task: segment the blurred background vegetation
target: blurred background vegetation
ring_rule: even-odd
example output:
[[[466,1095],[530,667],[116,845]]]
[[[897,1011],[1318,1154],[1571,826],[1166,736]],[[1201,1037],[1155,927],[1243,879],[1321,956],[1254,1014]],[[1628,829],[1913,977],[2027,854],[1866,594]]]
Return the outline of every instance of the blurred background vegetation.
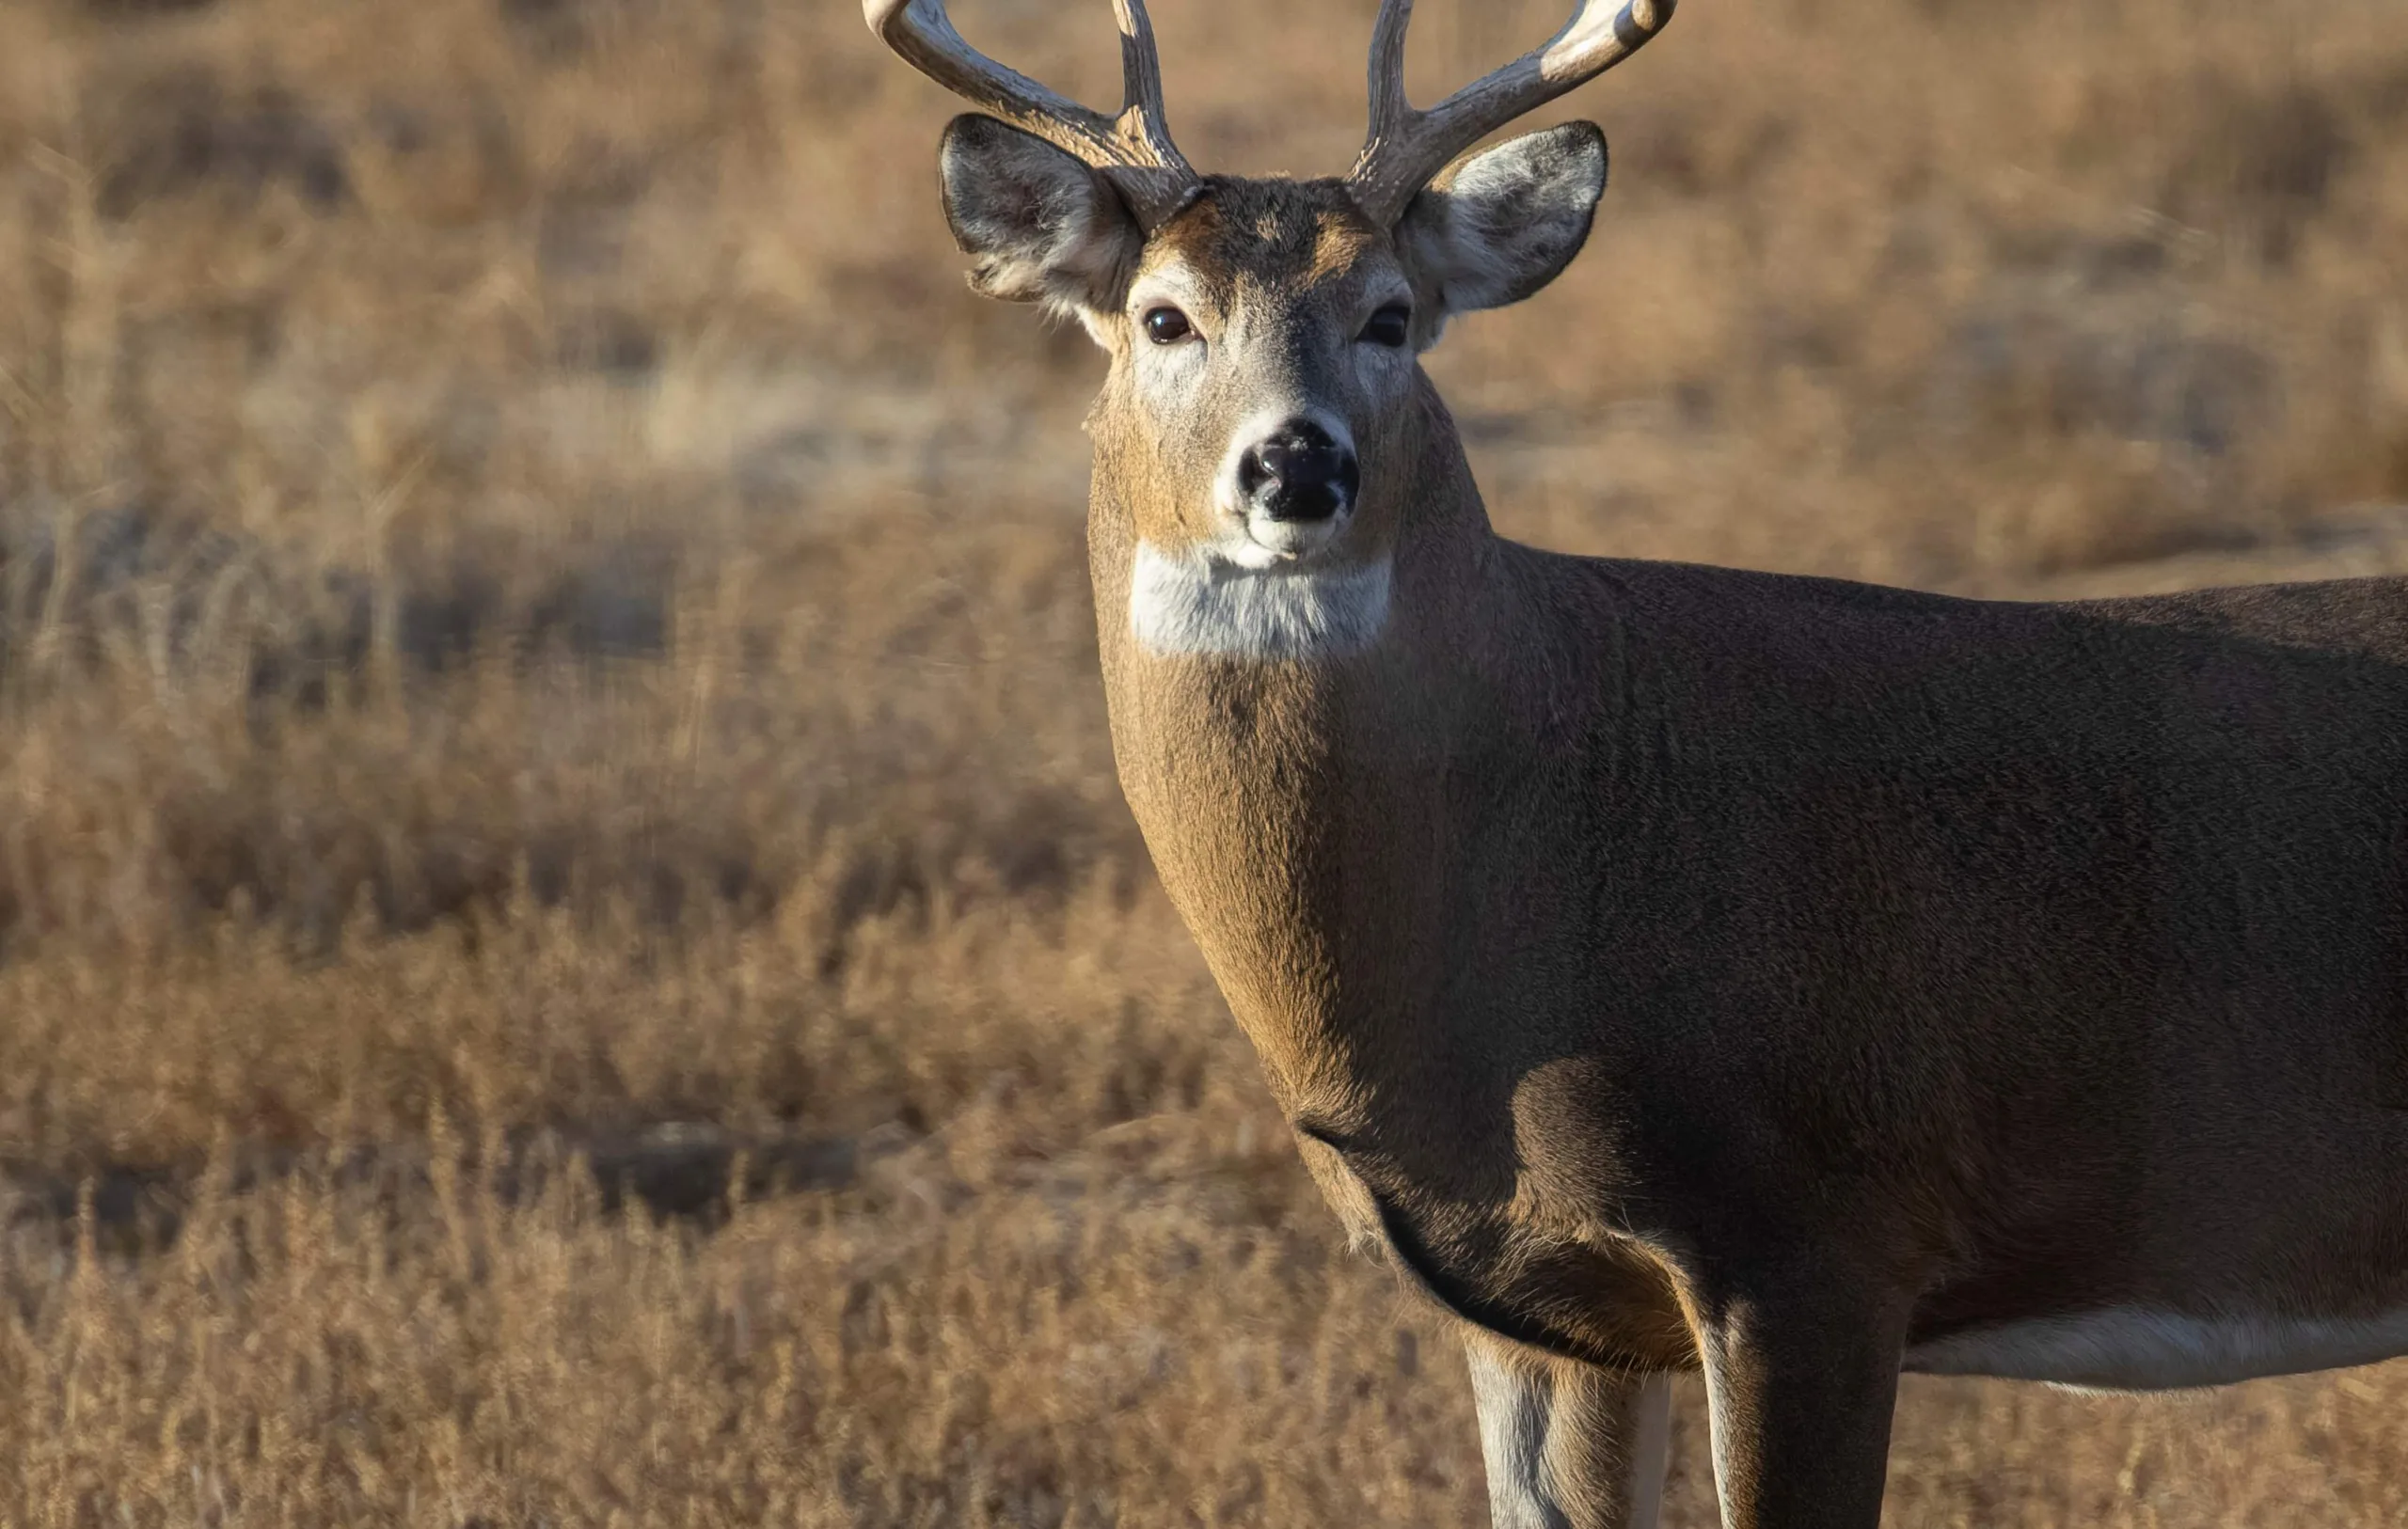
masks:
[[[1101,364],[1082,337],[967,293],[933,194],[933,143],[954,102],[877,48],[849,0],[9,0],[0,10],[0,1518],[20,1524],[1466,1525],[1485,1513],[1467,1393],[1443,1328],[1339,1244],[1198,960],[1162,901],[1109,772],[1083,557],[1084,408]],[[2408,20],[2398,0],[1693,0],[1644,57],[1557,109],[1605,122],[1615,177],[1590,252],[1535,303],[1459,324],[1432,359],[1505,532],[1568,550],[1734,562],[2014,597],[2408,569]],[[2169,1402],[1913,1381],[1901,1409],[1891,1521],[1898,1525],[2408,1525],[2408,1376],[2399,1365]],[[1357,145],[1370,1],[1157,0],[1175,126],[1210,167],[1334,174]],[[960,0],[974,41],[1090,101],[1117,90],[1114,36],[1101,0]],[[1425,0],[1412,73],[1425,101],[1553,29],[1554,0]],[[1695,1389],[1682,1395],[1672,1522],[1714,1522]]]

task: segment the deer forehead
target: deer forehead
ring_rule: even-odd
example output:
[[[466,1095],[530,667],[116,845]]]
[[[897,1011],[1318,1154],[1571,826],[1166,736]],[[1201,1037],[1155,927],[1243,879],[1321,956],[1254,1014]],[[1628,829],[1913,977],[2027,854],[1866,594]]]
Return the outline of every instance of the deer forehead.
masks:
[[[1193,206],[1149,240],[1138,272],[1137,292],[1176,289],[1191,304],[1223,313],[1259,304],[1268,298],[1323,298],[1341,302],[1364,284],[1386,277],[1401,286],[1402,277],[1388,235],[1370,224],[1339,182],[1213,178]]]

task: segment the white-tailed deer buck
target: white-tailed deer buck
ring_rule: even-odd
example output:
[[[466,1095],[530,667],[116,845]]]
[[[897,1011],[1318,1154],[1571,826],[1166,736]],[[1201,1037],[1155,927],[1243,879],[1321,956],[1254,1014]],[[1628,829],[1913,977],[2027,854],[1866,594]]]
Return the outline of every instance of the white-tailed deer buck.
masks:
[[[2374,579],[2082,604],[1989,604],[1803,577],[1548,555],[1494,535],[1451,420],[1416,360],[1455,315],[1529,297],[1580,249],[1607,179],[1602,134],[1579,122],[1510,140],[1446,167],[1487,133],[1627,57],[1670,18],[1671,0],[1590,1],[1548,44],[1425,112],[1407,105],[1401,78],[1409,0],[1385,0],[1371,46],[1371,133],[1346,179],[1254,180],[1197,175],[1168,138],[1151,32],[1139,0],[1117,0],[1129,102],[1117,118],[1079,107],[971,50],[935,0],[867,0],[873,28],[909,61],[995,115],[957,118],[942,141],[943,204],[980,291],[1078,319],[1111,358],[1094,414],[1091,563],[1118,773],[1153,855],[1338,1212],[1465,1325],[1499,1525],[1648,1524],[1662,1474],[1666,1373],[1703,1368],[1724,1521],[1734,1529],[1875,1526],[1901,1369],[2122,1388],[2184,1387],[2373,1361],[2408,1350],[2408,582]]]

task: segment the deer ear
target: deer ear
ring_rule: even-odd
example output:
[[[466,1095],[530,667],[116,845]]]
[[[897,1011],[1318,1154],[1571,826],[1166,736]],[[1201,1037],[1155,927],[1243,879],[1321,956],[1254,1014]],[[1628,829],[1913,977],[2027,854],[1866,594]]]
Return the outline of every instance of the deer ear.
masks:
[[[983,115],[967,114],[955,118],[943,134],[940,153],[943,209],[958,246],[976,259],[970,284],[979,292],[1006,301],[1042,303],[1051,312],[1079,319],[1095,334],[1101,318],[1117,313],[1144,241],[1140,228],[1116,191],[1089,166],[1042,139]]]
[[[1518,136],[1461,162],[1452,174],[1419,192],[1397,225],[1396,245],[1426,308],[1440,317],[1515,303],[1539,292],[1567,266],[1586,242],[1608,173],[1605,135],[1594,123],[1576,121]]]

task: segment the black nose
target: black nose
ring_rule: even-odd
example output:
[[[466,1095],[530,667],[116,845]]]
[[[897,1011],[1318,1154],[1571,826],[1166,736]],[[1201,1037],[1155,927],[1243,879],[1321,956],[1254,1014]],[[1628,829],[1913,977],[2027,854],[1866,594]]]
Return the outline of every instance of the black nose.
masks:
[[[1359,485],[1360,471],[1352,450],[1339,444],[1323,427],[1308,420],[1293,419],[1245,451],[1238,465],[1238,487],[1249,503],[1275,521],[1315,521],[1327,519],[1350,504]]]

